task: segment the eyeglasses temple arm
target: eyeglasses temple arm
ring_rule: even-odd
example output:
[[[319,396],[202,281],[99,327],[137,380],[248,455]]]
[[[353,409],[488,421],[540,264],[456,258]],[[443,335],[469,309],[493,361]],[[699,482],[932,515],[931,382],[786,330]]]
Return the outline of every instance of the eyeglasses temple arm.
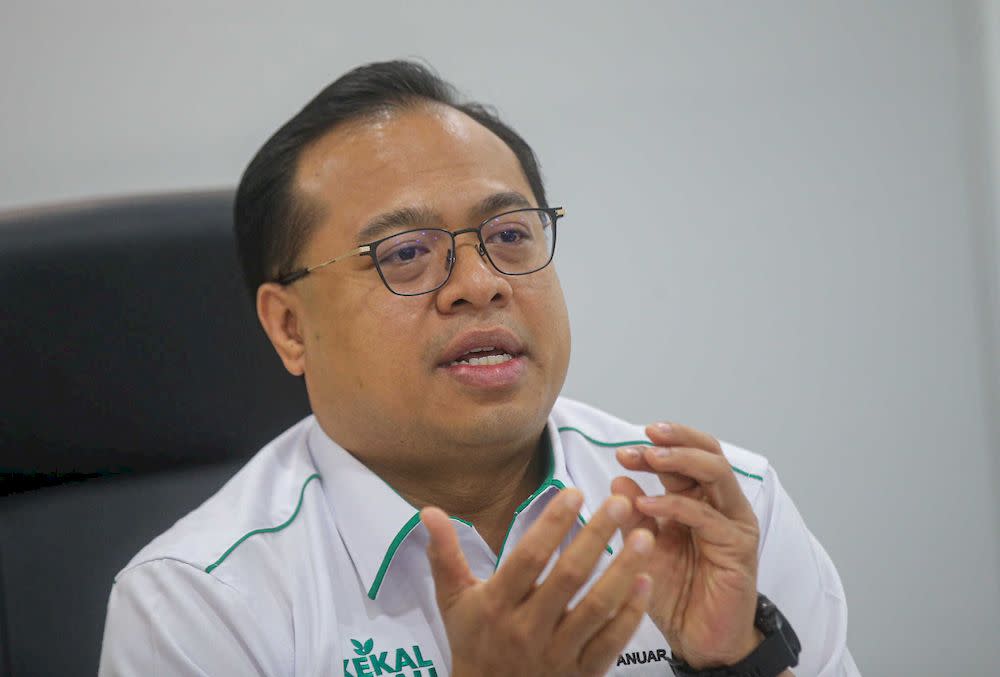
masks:
[[[370,254],[372,249],[371,245],[362,245],[350,251],[331,259],[307,268],[292,272],[276,280],[277,283],[285,286],[294,282],[321,268],[351,257],[366,254]]]

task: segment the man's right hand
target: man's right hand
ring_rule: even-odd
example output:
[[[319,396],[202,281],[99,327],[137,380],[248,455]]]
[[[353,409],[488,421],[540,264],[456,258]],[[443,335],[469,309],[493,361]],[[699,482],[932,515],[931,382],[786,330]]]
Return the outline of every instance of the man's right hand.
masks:
[[[535,583],[576,520],[583,496],[577,489],[565,489],[549,503],[495,575],[483,582],[472,575],[447,514],[432,506],[421,511],[421,518],[430,536],[428,551],[438,601],[452,652],[452,676],[487,675],[603,676],[634,633],[645,612],[651,589],[651,580],[644,570],[654,539],[647,529],[632,531],[622,552],[573,609],[566,608],[579,589],[588,581],[602,551],[618,527],[627,521],[631,508],[627,498],[610,496],[560,556],[543,583]]]

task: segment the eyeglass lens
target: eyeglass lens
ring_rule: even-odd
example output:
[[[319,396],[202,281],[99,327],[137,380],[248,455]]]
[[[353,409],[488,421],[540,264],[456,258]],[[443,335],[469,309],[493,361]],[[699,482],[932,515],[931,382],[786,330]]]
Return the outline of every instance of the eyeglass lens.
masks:
[[[453,256],[454,239],[449,231],[438,229],[406,231],[384,240],[377,245],[374,255],[383,278],[388,287],[397,294],[410,295],[425,293],[440,287],[447,280]],[[488,257],[496,269],[502,273],[515,275],[534,272],[546,266],[551,259],[554,242],[552,216],[543,210],[522,210],[498,216],[483,224],[481,233]]]

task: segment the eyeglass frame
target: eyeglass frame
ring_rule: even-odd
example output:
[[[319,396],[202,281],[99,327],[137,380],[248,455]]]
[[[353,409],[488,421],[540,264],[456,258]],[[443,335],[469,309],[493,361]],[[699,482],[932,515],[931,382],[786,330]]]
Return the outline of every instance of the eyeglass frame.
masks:
[[[516,276],[532,274],[546,268],[554,258],[557,230],[556,225],[559,218],[565,216],[565,209],[561,207],[538,208],[532,207],[506,211],[489,217],[481,222],[478,226],[452,231],[442,228],[419,228],[406,230],[359,246],[345,253],[313,266],[290,272],[277,278],[273,282],[282,286],[287,286],[307,276],[316,270],[355,256],[370,256],[377,271],[384,285],[391,293],[401,296],[417,296],[431,293],[440,289],[450,280],[457,254],[457,236],[466,233],[476,233],[479,242],[477,251],[481,257],[485,256],[495,270],[503,275]],[[406,294],[395,291],[387,281],[375,256],[375,249],[383,242],[410,232],[419,232],[433,230],[444,232],[450,235],[452,242],[450,251],[451,260],[448,267],[448,272],[441,284],[429,290],[412,294]],[[521,273],[508,273],[500,269],[490,255],[482,236],[482,229],[493,220],[507,215],[527,211],[546,212],[552,220],[552,243],[549,257],[544,264],[533,270]]]

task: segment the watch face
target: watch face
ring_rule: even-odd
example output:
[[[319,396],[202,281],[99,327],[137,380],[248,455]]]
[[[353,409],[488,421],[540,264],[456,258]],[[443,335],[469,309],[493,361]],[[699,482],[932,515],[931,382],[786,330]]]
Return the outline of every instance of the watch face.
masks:
[[[773,633],[781,627],[781,617],[776,607],[768,598],[763,595],[759,595],[758,606],[755,620],[755,624],[765,635]]]
[[[793,668],[797,663],[797,658],[801,650],[801,644],[791,625],[787,621],[775,605],[764,594],[759,594],[757,614],[755,620],[756,627],[767,636],[776,635],[781,638],[781,642],[787,650],[790,655],[794,657]]]

